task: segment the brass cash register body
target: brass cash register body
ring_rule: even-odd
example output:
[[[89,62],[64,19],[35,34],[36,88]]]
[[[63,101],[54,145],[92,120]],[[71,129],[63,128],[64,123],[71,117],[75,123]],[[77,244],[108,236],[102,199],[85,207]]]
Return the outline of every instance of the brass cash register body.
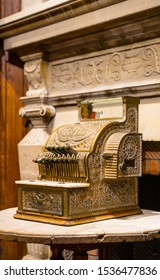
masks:
[[[138,176],[141,176],[142,152],[142,138],[138,131],[138,109],[139,99],[130,97],[123,97],[123,116],[111,118],[95,118],[91,102],[80,102],[79,107],[81,118],[80,122],[74,124],[61,126],[52,133],[47,142],[42,152],[34,161],[39,167],[39,179],[32,181],[17,181],[18,187],[18,209],[15,218],[44,222],[62,225],[72,225],[79,224],[106,219],[140,213],[142,213],[138,205],[137,186]]]

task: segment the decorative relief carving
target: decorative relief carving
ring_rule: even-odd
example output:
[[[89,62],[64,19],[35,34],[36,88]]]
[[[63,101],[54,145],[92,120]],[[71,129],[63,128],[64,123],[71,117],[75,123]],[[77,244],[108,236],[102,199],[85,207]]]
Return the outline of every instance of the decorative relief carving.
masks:
[[[40,190],[36,192],[35,190],[31,190],[27,191],[23,190],[22,193],[22,200],[23,210],[28,211],[38,212],[43,213],[51,214],[62,215],[62,204],[63,197],[62,199],[62,194],[58,193],[55,193],[47,191]]]
[[[122,65],[122,69],[127,72],[129,73],[136,72],[138,69],[139,68],[143,65],[142,60],[139,56],[139,53],[135,51],[132,50],[132,51],[127,52],[124,56],[124,63]]]
[[[22,117],[28,118],[31,123],[32,123],[33,127],[47,127],[52,118],[55,116],[55,109],[53,106],[47,105],[31,105],[33,106],[28,106],[24,107],[19,110],[19,115]]]
[[[127,118],[126,118],[125,122],[120,122],[108,128],[108,130],[103,135],[101,138],[102,143],[101,144],[102,149],[104,149],[104,146],[111,134],[113,133],[122,131],[131,132],[133,133],[138,131],[138,108],[137,108],[134,106],[128,106],[126,114]]]
[[[156,73],[160,74],[160,63],[158,49],[155,47],[148,47],[146,48],[145,49],[143,55],[144,60],[147,62],[148,62],[146,67],[145,68],[145,74],[146,76],[150,76],[154,73]]]
[[[102,163],[101,157],[103,148],[102,141],[103,143],[103,139],[101,138],[97,145],[95,152],[89,156],[88,163],[89,168],[90,172],[90,189],[85,191],[81,190],[81,191],[70,192],[69,197],[70,201],[69,202],[69,213],[70,215],[103,210],[108,209],[115,209],[122,206],[126,206],[126,207],[134,205],[136,201],[136,194],[135,189],[137,186],[137,178],[119,179],[118,181],[112,180],[103,181],[101,177]]]
[[[27,78],[30,90],[31,89],[32,89],[36,90],[41,87],[42,81],[43,81],[41,73],[41,61],[39,60],[33,60],[35,61],[30,61],[25,63],[24,68],[24,73]]]
[[[133,105],[127,105],[126,114],[126,119],[124,122],[116,123],[112,126],[107,129],[103,134],[100,139],[97,147],[99,146],[101,147],[96,149],[98,149],[98,153],[102,155],[104,148],[105,144],[110,136],[114,133],[117,132],[122,132],[127,131],[125,132],[130,132],[134,133],[138,131],[138,108],[135,104]],[[101,181],[103,180],[103,169],[102,166],[99,170]],[[102,162],[102,158],[100,159],[97,159],[97,161],[100,160],[100,162]],[[94,166],[90,169],[94,170]],[[139,167],[138,165],[137,168]],[[90,158],[89,159],[90,161]]]
[[[141,174],[141,163],[142,165],[141,156],[141,147],[140,142],[141,144],[141,139],[139,135],[130,136],[132,135],[128,136],[127,136],[122,140],[121,147],[118,160],[118,164],[119,174],[123,176],[125,175],[126,176],[130,177],[135,174],[136,174],[136,176]]]
[[[136,107],[129,106],[127,110],[127,119],[125,125],[125,129],[129,130],[131,132],[137,132],[138,130],[138,112],[136,108]]]
[[[124,158],[128,160],[132,160],[133,159],[137,156],[139,143],[137,142],[136,138],[132,136],[129,136],[124,139],[123,144],[121,151],[123,155]]]
[[[109,60],[108,69],[109,69],[108,73],[109,73],[108,77],[106,77],[106,83],[108,79],[114,79],[112,80],[117,81],[121,80],[121,71],[122,59],[120,55],[121,54],[116,53],[114,54],[113,54]]]
[[[45,105],[41,105],[39,106],[30,106],[30,107],[28,106],[24,107],[19,110],[19,115],[22,117],[30,118],[39,117],[46,117],[44,118],[48,117],[50,118],[54,116],[55,114],[55,108],[53,106]]]
[[[88,123],[84,123],[86,124],[79,124],[69,125],[63,126],[58,129],[56,134],[52,135],[54,136],[50,138],[48,144],[50,146],[56,146],[60,145],[61,146],[65,145],[72,146],[72,148],[76,148],[77,150],[86,149],[84,150],[89,150],[90,148],[90,146],[93,140],[93,138],[97,131],[101,128],[103,124],[99,123],[95,124]]]
[[[46,85],[46,77],[47,63],[43,58],[43,54],[41,53],[34,53],[36,54],[29,55],[22,57],[21,58],[21,59],[24,63],[24,73],[28,82],[28,90],[26,94],[27,98],[24,99],[24,101],[27,105],[19,110],[19,115],[22,117],[28,118],[30,123],[31,122],[33,127],[46,128],[51,120],[55,115],[55,109],[53,106],[47,105],[47,98],[46,96],[48,92]]]
[[[46,80],[46,62],[42,59],[42,55],[41,53],[37,53],[37,54],[29,56],[23,57],[21,57],[21,60],[25,62],[24,65],[24,75],[25,75],[28,82],[28,90],[26,94],[28,96],[43,96],[47,95]]]
[[[69,199],[70,199],[69,204],[69,213],[70,215],[83,213],[87,212],[91,212],[109,209],[115,209],[122,206],[128,207],[134,205],[136,200],[135,191],[134,179],[132,180],[130,179],[114,181],[101,181],[100,176],[100,161],[99,159],[100,155],[97,151],[89,160],[89,165],[90,175],[92,179],[91,184],[91,189],[87,191],[70,192]]]
[[[156,44],[158,45],[136,48],[136,50],[131,50],[118,52],[111,54],[101,55],[97,54],[97,57],[88,58],[76,61],[69,62],[65,62],[62,64],[50,64],[50,88],[51,92],[55,92],[60,89],[65,91],[78,89],[84,87],[88,89],[94,86],[106,85],[110,85],[119,82],[127,82],[131,80],[135,82],[140,79],[149,78],[151,79],[154,74],[159,76],[160,72],[160,55],[159,53],[160,45]]]

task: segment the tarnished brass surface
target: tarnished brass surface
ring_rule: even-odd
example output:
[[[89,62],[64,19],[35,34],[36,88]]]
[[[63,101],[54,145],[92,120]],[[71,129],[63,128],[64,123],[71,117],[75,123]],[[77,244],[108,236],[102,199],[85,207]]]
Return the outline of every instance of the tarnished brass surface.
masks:
[[[124,117],[116,119],[101,119],[89,120],[72,125],[65,125],[55,130],[49,138],[42,152],[33,160],[39,167],[39,179],[32,183],[21,181],[17,182],[18,186],[19,197],[18,210],[14,218],[19,218],[56,224],[71,225],[122,216],[134,214],[141,212],[138,206],[137,189],[137,177],[141,176],[142,154],[142,136],[138,132],[138,106],[139,100],[132,98],[123,98],[123,107]]]

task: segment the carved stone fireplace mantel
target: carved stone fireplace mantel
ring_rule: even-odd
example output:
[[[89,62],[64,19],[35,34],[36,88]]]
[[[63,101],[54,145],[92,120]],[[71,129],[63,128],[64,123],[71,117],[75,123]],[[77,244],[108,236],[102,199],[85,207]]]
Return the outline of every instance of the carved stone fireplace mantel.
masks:
[[[75,75],[81,74],[79,83],[82,87],[76,87],[73,85],[69,88],[67,83],[68,92],[65,91],[65,95],[77,94],[76,99],[88,93],[92,95],[98,91],[100,95],[113,94],[119,94],[119,89],[125,89],[124,95],[138,94],[144,96],[146,92],[146,84],[147,86],[147,95],[156,95],[159,90],[159,66],[160,22],[159,18],[160,10],[160,5],[159,0],[150,1],[126,0],[108,0],[104,1],[98,0],[94,1],[88,0],[56,1],[50,0],[48,1],[36,1],[40,3],[24,9],[18,13],[0,20],[0,39],[3,39],[4,45],[4,49],[19,56],[24,63],[24,72],[28,80],[29,88],[27,95],[34,95],[45,94],[52,98],[52,101],[57,103],[57,96],[63,96],[63,88],[66,87],[66,81],[62,81],[62,77],[67,80],[66,71],[76,80]],[[51,80],[55,78],[55,86],[57,90],[56,96],[50,86]],[[29,72],[33,66],[34,61],[34,85]],[[39,66],[41,73],[40,77],[36,76],[36,72]],[[86,74],[91,76],[84,80],[82,76]],[[63,105],[63,101],[58,98],[58,103]],[[53,76],[48,78],[46,72]],[[90,79],[95,77],[94,84]],[[37,80],[41,78],[41,85]],[[57,84],[57,79],[61,80]]]
[[[1,20],[0,27],[0,38],[4,39],[4,49],[15,51],[20,56],[26,54],[30,54],[34,52],[41,51],[49,55],[49,59],[57,59],[89,52],[106,49],[128,44],[133,44],[136,42],[149,39],[158,38],[159,30],[159,22],[160,4],[158,0],[143,1],[133,0],[108,0],[104,1],[100,0],[93,1],[89,0],[55,1],[51,0],[34,6],[32,9],[27,9]],[[64,47],[63,41],[66,42]]]

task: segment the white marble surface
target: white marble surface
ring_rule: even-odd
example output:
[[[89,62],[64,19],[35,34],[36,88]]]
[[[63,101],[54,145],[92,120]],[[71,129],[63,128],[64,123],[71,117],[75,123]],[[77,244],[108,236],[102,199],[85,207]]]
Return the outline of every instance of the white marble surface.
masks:
[[[49,244],[51,241],[55,244],[59,244],[60,242],[69,243],[86,243],[90,242],[94,243],[99,242],[108,242],[137,241],[141,241],[150,240],[153,238],[160,238],[160,212],[157,212],[149,210],[143,210],[143,214],[139,214],[126,217],[122,218],[117,218],[85,224],[73,226],[64,226],[54,225],[37,222],[16,219],[12,216],[16,213],[17,208],[11,208],[4,210],[0,211],[0,239],[13,240]]]
[[[15,184],[26,185],[42,186],[51,187],[68,188],[81,188],[88,187],[91,185],[88,183],[79,183],[63,182],[54,181],[42,180],[20,180],[15,182],[17,183]]]

